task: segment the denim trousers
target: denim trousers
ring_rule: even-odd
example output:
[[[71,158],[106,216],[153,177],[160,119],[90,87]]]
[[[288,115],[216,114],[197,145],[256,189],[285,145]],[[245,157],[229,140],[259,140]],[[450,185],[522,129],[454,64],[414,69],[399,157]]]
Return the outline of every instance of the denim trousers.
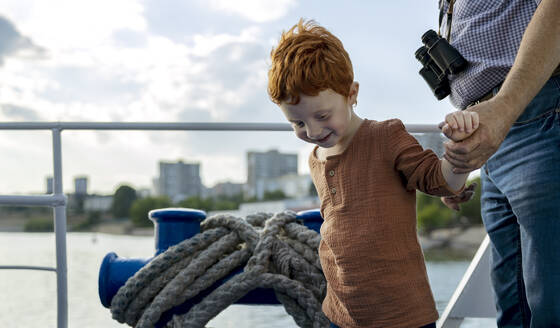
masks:
[[[482,190],[481,203],[483,221],[491,241],[491,278],[496,302],[498,327],[522,327],[541,328],[560,327],[560,76],[551,78],[516,121],[498,150],[481,169]]]

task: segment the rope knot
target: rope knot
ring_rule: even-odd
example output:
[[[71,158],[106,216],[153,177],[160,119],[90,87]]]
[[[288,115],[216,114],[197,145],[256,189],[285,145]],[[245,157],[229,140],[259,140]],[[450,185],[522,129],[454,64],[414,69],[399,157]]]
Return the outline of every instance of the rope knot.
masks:
[[[269,213],[257,213],[244,219],[230,215],[216,215],[203,220],[200,233],[176,245],[159,255],[127,281],[118,291],[111,303],[111,310],[114,320],[140,328],[154,327],[164,312],[193,298],[239,267],[244,266],[242,272],[234,276],[212,291],[185,314],[175,315],[166,327],[202,327],[220,312],[255,288],[273,288],[278,299],[300,327],[328,327],[330,323],[321,310],[321,304],[326,292],[326,283],[319,261],[317,251],[321,235],[299,223],[294,212],[284,211],[273,215]]]

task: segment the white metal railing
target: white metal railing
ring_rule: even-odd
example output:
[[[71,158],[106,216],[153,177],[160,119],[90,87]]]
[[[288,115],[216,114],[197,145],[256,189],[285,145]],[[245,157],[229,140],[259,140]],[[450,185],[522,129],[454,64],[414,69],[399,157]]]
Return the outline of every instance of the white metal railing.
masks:
[[[68,324],[68,303],[67,280],[66,222],[66,198],[62,191],[62,166],[61,143],[61,129],[57,128],[44,128],[52,130],[53,140],[53,166],[54,170],[53,174],[54,194],[50,195],[20,196],[0,196],[0,205],[46,206],[52,207],[54,214],[54,223],[56,255],[56,268],[50,268],[35,266],[2,266],[0,269],[18,269],[39,270],[54,271],[57,276],[57,324],[58,328],[67,328]],[[18,123],[0,123],[7,124],[12,128],[0,125],[0,129],[4,130],[8,129],[10,130],[23,129],[18,127]]]
[[[66,130],[155,130],[178,131],[292,131],[291,125],[284,123],[176,123],[160,122],[2,122],[0,126],[0,130],[51,130],[53,137],[53,156],[54,172],[53,176],[54,194],[48,195],[18,196],[0,196],[0,205],[48,206],[53,208],[56,251],[56,268],[33,266],[0,266],[0,269],[21,269],[55,271],[57,276],[57,328],[67,328],[68,324],[67,260],[66,241],[66,208],[67,200],[62,191],[62,172],[61,131]],[[488,237],[486,237],[470,265],[461,282],[452,297],[438,323],[439,328],[458,328],[465,317],[495,317],[495,311],[493,305],[489,277],[489,264]],[[436,125],[420,124],[405,124],[406,129],[411,133],[436,133],[440,131]]]

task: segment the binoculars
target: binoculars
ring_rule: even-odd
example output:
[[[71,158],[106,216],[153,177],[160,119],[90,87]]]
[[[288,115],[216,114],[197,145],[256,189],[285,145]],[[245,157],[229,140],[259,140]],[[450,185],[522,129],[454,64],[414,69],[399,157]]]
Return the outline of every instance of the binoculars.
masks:
[[[466,69],[468,63],[458,50],[449,44],[448,41],[441,37],[434,30],[429,30],[420,37],[423,44],[415,53],[415,57],[424,66],[420,69],[419,73],[428,84],[431,89],[438,100],[441,100],[450,94],[450,89],[448,77],[449,74],[456,74]]]

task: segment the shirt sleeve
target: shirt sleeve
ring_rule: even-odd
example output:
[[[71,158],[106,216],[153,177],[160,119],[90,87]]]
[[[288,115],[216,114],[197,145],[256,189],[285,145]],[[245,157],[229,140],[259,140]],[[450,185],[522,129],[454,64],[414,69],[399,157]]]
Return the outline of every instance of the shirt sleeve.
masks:
[[[441,161],[433,151],[429,149],[424,150],[415,138],[407,132],[402,122],[397,119],[388,121],[387,132],[387,151],[390,156],[390,160],[394,163],[394,167],[402,176],[406,185],[406,190],[419,190],[430,195],[443,196],[455,195],[461,192],[462,190],[455,192],[448,185],[441,171]]]

